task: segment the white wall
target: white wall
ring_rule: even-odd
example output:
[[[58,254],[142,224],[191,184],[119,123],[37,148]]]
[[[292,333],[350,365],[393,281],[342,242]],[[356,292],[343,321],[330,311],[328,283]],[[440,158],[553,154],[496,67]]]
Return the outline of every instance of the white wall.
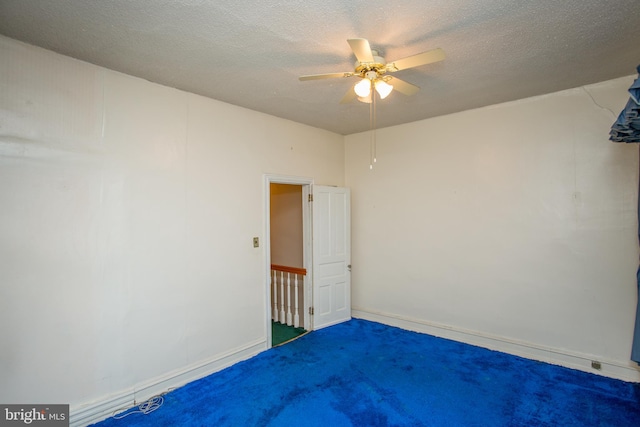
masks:
[[[556,362],[590,368],[590,359],[604,361],[603,374],[638,379],[636,365],[629,361],[636,302],[636,270],[638,262],[637,224],[638,146],[609,143],[608,130],[627,100],[632,76],[585,87],[379,130],[377,134],[377,160],[374,170],[369,170],[369,133],[346,136],[346,185],[352,189],[353,256],[352,305],[357,315]]]
[[[363,313],[544,348],[551,352],[597,358],[628,368],[636,293],[635,272],[637,263],[636,220],[638,148],[606,142],[610,124],[626,101],[629,78],[378,131],[378,164],[369,172],[368,133],[344,137],[126,76],[0,37],[0,380],[0,402],[66,402],[77,408],[101,402],[128,403],[137,390],[244,350],[265,347],[264,247],[253,249],[252,236],[263,236],[263,173],[313,177],[316,183],[352,187],[353,308]]]
[[[270,204],[271,214],[270,222],[271,254],[271,263],[291,267],[304,268],[303,251],[303,221],[302,198],[302,185],[277,184],[272,183]]]
[[[7,403],[44,402],[71,403],[72,410],[93,404],[131,404],[135,391],[190,371],[242,352],[265,348],[266,326],[264,260],[264,173],[310,177],[318,184],[344,185],[344,145],[342,136],[186,93],[94,66],[0,37],[0,338],[0,401]],[[262,247],[254,250],[251,237],[261,236]]]

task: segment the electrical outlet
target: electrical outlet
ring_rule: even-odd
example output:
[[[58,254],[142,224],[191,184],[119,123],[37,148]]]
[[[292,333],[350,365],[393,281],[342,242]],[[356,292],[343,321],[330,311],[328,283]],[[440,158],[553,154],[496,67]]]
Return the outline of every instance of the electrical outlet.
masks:
[[[601,363],[598,361],[592,361],[591,364],[592,369],[601,370]]]
[[[253,246],[254,248],[258,248],[259,246],[259,239],[258,237],[254,237],[253,240]]]

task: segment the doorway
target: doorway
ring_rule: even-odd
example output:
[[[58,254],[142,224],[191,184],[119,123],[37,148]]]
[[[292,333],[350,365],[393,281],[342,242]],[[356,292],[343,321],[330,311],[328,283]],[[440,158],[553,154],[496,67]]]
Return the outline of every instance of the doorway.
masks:
[[[308,280],[304,260],[303,217],[303,209],[302,186],[293,184],[270,183],[270,251],[271,255],[272,341],[272,346],[278,346],[302,335],[307,331],[304,327],[306,314],[304,310],[305,285]]]
[[[287,324],[301,324],[307,332],[351,320],[351,265],[350,242],[350,192],[347,188],[314,185],[311,178],[290,177],[277,175],[264,175],[264,181],[265,265],[265,310],[266,348],[272,348],[272,335],[271,320],[277,315],[279,321],[285,319]],[[280,276],[280,306],[274,304],[276,296],[272,289],[271,216],[271,184],[282,184],[298,186],[301,192],[302,218],[302,258],[303,268],[281,266],[282,274],[287,273],[286,281]],[[298,298],[295,293],[296,274],[303,274],[302,296]],[[281,306],[286,294],[286,309]],[[281,288],[285,282],[286,292]]]
[[[276,175],[265,175],[265,229],[266,279],[267,349],[271,347],[312,329],[312,317],[309,312],[312,302],[311,269],[311,214],[308,200],[313,182],[311,178],[292,177]]]

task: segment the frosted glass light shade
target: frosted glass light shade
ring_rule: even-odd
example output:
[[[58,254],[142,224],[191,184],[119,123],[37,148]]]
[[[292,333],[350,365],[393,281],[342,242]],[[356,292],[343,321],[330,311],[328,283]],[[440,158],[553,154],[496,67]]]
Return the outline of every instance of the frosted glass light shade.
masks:
[[[375,83],[375,88],[376,90],[379,94],[381,99],[385,99],[392,91],[393,90],[393,86],[381,80],[377,80]]]
[[[356,93],[359,97],[368,97],[371,91],[371,82],[368,78],[364,78],[354,86],[354,89]]]
[[[359,101],[364,103],[368,103],[368,104],[372,102],[372,98],[373,92],[372,92],[366,97],[359,97],[357,98]]]

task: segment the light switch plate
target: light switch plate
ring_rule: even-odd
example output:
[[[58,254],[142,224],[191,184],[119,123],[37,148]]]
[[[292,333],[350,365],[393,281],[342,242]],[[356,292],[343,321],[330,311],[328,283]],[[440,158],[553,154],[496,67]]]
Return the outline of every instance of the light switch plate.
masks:
[[[253,240],[253,244],[254,248],[258,248],[259,246],[259,239],[258,237],[254,237]]]

